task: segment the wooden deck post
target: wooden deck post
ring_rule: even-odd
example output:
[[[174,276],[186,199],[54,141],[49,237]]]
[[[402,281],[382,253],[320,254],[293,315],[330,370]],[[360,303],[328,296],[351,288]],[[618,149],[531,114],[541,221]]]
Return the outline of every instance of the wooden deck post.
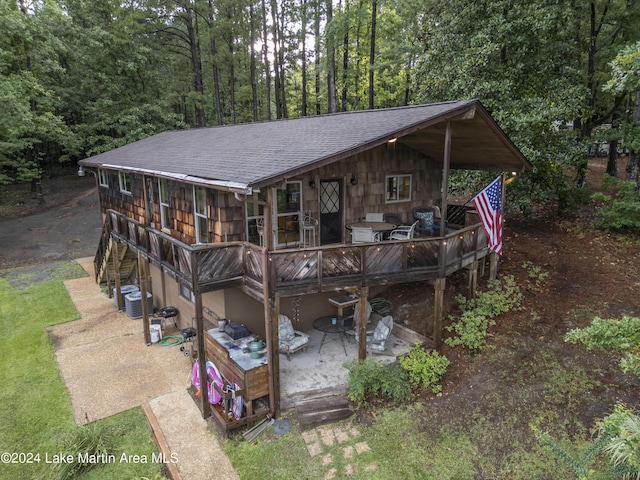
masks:
[[[195,318],[196,326],[197,358],[200,382],[200,401],[203,420],[211,417],[211,407],[209,402],[207,385],[208,375],[206,367],[206,358],[204,333],[204,325],[202,309],[202,296],[199,283],[198,274],[198,260],[196,252],[191,251],[190,253],[192,272],[192,289],[195,300]]]
[[[113,262],[115,287],[116,289],[116,301],[118,310],[122,311],[124,307],[122,303],[120,273],[119,242],[115,239],[113,239],[113,245],[111,253]]]
[[[357,290],[359,301],[358,305],[359,309],[359,314],[357,319],[353,319],[357,322],[358,336],[358,359],[362,360],[366,359],[366,336],[368,299],[369,289],[367,286]]]
[[[270,402],[273,412],[273,417],[278,418],[281,413],[280,378],[279,363],[278,328],[278,319],[280,311],[280,301],[276,296],[274,308],[268,308],[269,318],[269,324],[267,327],[266,336],[270,344],[267,348],[269,355],[268,361],[269,379]],[[265,302],[268,306],[271,302],[265,298]]]
[[[138,252],[137,260],[138,264],[138,272],[139,286],[141,297],[144,341],[146,345],[150,345],[151,341],[149,321],[148,303],[147,298],[147,282],[148,276],[146,270],[146,262],[140,250]]]
[[[479,262],[475,261],[467,267],[469,273],[468,294],[468,299],[475,297],[477,285]]]
[[[444,315],[444,296],[446,284],[446,278],[437,278],[434,287],[435,291],[434,312],[433,336],[434,348],[438,349],[441,345],[442,341],[442,322]]]
[[[495,252],[491,252],[490,257],[489,279],[490,280],[496,280],[498,276],[498,260],[499,260],[498,256]]]

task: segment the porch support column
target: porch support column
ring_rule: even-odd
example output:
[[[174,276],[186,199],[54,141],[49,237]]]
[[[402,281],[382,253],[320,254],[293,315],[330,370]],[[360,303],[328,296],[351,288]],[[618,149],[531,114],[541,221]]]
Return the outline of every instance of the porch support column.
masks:
[[[137,259],[138,267],[138,276],[141,299],[144,341],[145,345],[150,345],[151,343],[149,320],[148,316],[149,316],[147,296],[147,284],[148,276],[146,266],[146,261],[141,251],[138,251]]]
[[[365,287],[358,289],[357,293],[359,297],[359,304],[358,302],[359,312],[357,320],[356,318],[357,323],[358,339],[358,359],[362,360],[366,359],[366,338],[367,316],[367,306],[369,290],[369,287]]]
[[[268,321],[265,325],[265,335],[267,342],[267,350],[268,354],[267,369],[269,373],[269,402],[275,418],[280,417],[280,353],[278,347],[278,317],[280,314],[280,300],[277,296],[274,300],[274,304],[271,308],[271,299],[265,298],[264,302],[265,308],[265,317]]]
[[[119,311],[122,311],[124,307],[122,303],[120,272],[119,243],[112,235],[112,252],[111,252],[113,264],[114,272],[114,277],[116,292],[116,297],[117,307]],[[107,271],[108,273],[108,266]]]
[[[494,252],[491,252],[490,255],[489,281],[490,280],[496,280],[498,275],[498,255]]]
[[[264,226],[264,247],[262,255],[263,289],[263,299],[265,330],[265,337],[268,360],[267,364],[268,374],[269,402],[273,417],[278,418],[281,412],[278,334],[278,318],[280,311],[280,301],[275,295],[272,282],[273,277],[272,266],[267,253],[274,250],[273,227],[273,188],[266,188],[266,204],[263,208]]]
[[[448,202],[448,186],[450,165],[451,149],[451,121],[449,120],[446,125],[445,139],[444,150],[443,167],[442,190],[442,204],[441,209],[440,232],[440,237],[443,237],[446,233],[447,206]]]
[[[446,284],[446,278],[437,278],[434,287],[435,291],[434,312],[433,334],[434,348],[437,349],[440,347],[442,342],[442,322],[444,315],[444,296]]]
[[[196,251],[190,251],[190,260],[192,275],[192,289],[195,299],[196,343],[197,341],[197,358],[200,382],[200,403],[203,419],[208,419],[211,415],[211,407],[209,402],[207,384],[208,374],[206,370],[206,352],[205,354],[204,326],[202,308],[202,297],[198,277],[198,260]]]
[[[468,295],[468,299],[474,298],[476,293],[479,263],[478,261],[474,261],[472,264],[467,267],[469,274]]]

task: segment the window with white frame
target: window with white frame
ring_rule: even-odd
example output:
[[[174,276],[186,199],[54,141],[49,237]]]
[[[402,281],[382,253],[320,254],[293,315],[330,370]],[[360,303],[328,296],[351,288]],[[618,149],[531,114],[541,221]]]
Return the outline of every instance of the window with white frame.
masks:
[[[206,188],[199,186],[194,186],[194,209],[195,221],[196,243],[208,243],[208,232],[207,209],[207,193]]]
[[[386,176],[385,183],[386,185],[385,190],[386,196],[385,194],[386,203],[403,202],[412,200],[411,199],[412,174],[405,174],[403,175],[392,175]]]
[[[246,210],[246,225],[247,237],[250,242],[258,245],[263,246],[264,242],[264,208],[263,204],[255,203],[250,200],[266,202],[266,195],[264,191],[254,190],[251,195],[247,195]]]
[[[159,194],[160,213],[161,225],[161,230],[170,230],[169,197],[168,180],[161,178],[158,180]]]
[[[108,174],[106,170],[102,169],[98,169],[98,173],[99,185],[102,186],[108,186]]]
[[[119,182],[120,190],[121,192],[131,194],[131,174],[128,172],[119,172]]]

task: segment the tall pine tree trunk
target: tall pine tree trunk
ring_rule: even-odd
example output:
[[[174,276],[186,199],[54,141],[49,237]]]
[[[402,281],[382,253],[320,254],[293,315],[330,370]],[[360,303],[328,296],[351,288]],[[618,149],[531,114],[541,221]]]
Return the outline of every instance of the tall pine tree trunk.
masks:
[[[276,0],[271,0],[272,33],[274,49],[274,85],[275,91],[276,113],[276,118],[280,119],[283,115],[281,92],[281,87],[280,83],[281,79],[280,70],[283,66],[280,64],[279,45],[279,31],[278,24],[279,26],[277,11],[277,4]]]
[[[258,121],[258,107],[257,88],[256,69],[255,46],[255,38],[254,15],[254,6],[252,1],[249,6],[250,26],[250,77],[252,96],[253,118],[254,121]]]
[[[374,85],[374,69],[376,45],[376,33],[377,11],[377,1],[375,0],[372,2],[371,25],[371,32],[369,66],[369,109],[374,109],[374,100],[375,96]]]
[[[327,83],[328,93],[328,113],[333,113],[337,112],[336,87],[335,49],[334,35],[327,33],[326,38],[326,43],[328,63]],[[327,14],[327,32],[331,31],[328,26],[333,20],[332,0],[327,0],[326,4]]]
[[[348,24],[344,31],[343,42],[343,59],[342,66],[343,68],[342,75],[341,108],[343,112],[347,110],[348,84],[349,51],[349,27]],[[346,2],[345,9],[345,15],[348,20],[349,14],[349,2]]]
[[[320,60],[321,56],[320,45],[320,26],[321,12],[320,3],[316,1],[316,7],[314,19],[315,50],[315,105],[316,115],[321,115],[321,83]]]
[[[185,19],[187,30],[193,73],[193,83],[194,89],[198,95],[194,106],[195,112],[196,127],[206,127],[206,117],[204,109],[204,97],[203,86],[202,67],[197,27],[197,18],[194,19],[193,10],[190,5],[185,8]]]
[[[626,180],[635,182],[639,189],[640,187],[640,164],[637,151],[634,149],[630,149],[626,171]],[[640,124],[640,85],[636,91],[636,95],[633,113],[633,126],[637,128]]]
[[[209,19],[210,49],[210,53],[212,60],[212,68],[214,87],[214,100],[215,104],[217,125],[223,125],[224,122],[223,117],[223,111],[221,97],[219,74],[217,48],[214,33],[215,17],[213,4],[212,0],[208,0],[209,12]]]
[[[302,71],[301,116],[307,116],[307,64],[306,41],[307,13],[307,9],[306,0],[301,0],[301,43],[302,49],[301,53]]]
[[[270,64],[268,54],[268,36],[267,17],[265,0],[261,0],[262,10],[262,46],[263,60],[265,67],[265,92],[266,114],[267,121],[272,119],[271,106],[271,75]]]

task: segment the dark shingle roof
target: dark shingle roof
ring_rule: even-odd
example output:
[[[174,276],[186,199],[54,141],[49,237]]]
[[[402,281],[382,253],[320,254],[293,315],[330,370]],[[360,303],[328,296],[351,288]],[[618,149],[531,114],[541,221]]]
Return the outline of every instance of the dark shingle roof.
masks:
[[[484,111],[478,101],[470,100],[386,109],[349,112],[320,116],[177,131],[168,131],[80,161],[83,166],[138,170],[154,174],[187,178],[193,181],[210,180],[239,187],[248,186],[259,187],[373,147],[396,137],[412,134],[418,136],[430,126],[474,109],[478,106]],[[521,155],[505,136],[502,141],[514,156]],[[500,134],[501,130],[495,125],[491,135]],[[526,158],[516,159],[522,168]],[[420,148],[416,143],[413,148]]]

